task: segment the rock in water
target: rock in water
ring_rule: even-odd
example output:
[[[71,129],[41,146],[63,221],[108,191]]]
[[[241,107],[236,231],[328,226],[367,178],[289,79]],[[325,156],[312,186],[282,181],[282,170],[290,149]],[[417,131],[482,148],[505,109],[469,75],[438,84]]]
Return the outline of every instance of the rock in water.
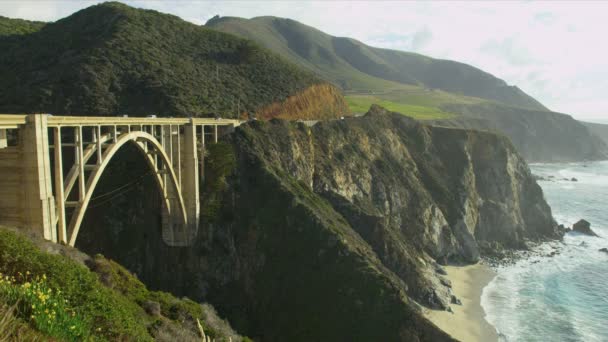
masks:
[[[591,224],[587,221],[583,219],[582,219],[573,225],[573,230],[582,233],[586,235],[594,236],[598,236],[596,233],[591,230],[590,226]]]
[[[603,252],[608,254],[608,248],[602,248],[597,251]]]

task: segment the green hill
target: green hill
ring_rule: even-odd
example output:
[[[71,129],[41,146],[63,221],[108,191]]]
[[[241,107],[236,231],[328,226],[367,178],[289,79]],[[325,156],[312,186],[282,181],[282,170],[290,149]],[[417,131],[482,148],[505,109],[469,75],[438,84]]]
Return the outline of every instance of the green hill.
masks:
[[[0,36],[20,35],[25,34],[31,33],[39,30],[46,24],[42,22],[33,21],[29,21],[20,19],[13,19],[1,16],[0,17]]]
[[[338,85],[345,90],[355,92],[411,90],[416,89],[422,93],[426,90],[440,90],[467,97],[475,97],[503,103],[514,106],[545,111],[544,106],[514,86],[509,86],[502,80],[469,65],[452,61],[435,59],[418,54],[372,47],[350,38],[335,37],[293,20],[267,16],[248,19],[229,17],[216,17],[209,20],[206,26],[252,39],[291,60],[315,72]],[[438,103],[444,103],[449,100],[436,95]]]
[[[433,120],[436,125],[471,128],[496,131],[509,137],[523,156],[532,161],[567,161],[604,159],[608,157],[608,148],[605,143],[597,138],[592,131],[567,115],[551,112],[547,108],[515,86],[510,86],[504,81],[474,67],[458,62],[436,59],[413,53],[372,47],[350,38],[335,37],[293,20],[266,16],[249,19],[216,16],[207,22],[206,26],[252,39],[283,56],[341,87],[347,95],[346,99],[352,112],[365,113],[371,104],[379,104],[389,109],[418,119]]]
[[[136,9],[119,3],[104,3],[80,11],[66,18],[43,26],[18,20],[1,20],[3,27],[29,34],[0,36],[0,112],[45,112],[77,115],[88,114],[103,115],[128,114],[135,115],[156,114],[170,116],[200,115],[213,112],[228,116],[237,116],[237,108],[242,112],[252,112],[303,91],[313,85],[323,83],[317,76],[294,65],[249,40],[186,22],[177,17],[149,10]]]

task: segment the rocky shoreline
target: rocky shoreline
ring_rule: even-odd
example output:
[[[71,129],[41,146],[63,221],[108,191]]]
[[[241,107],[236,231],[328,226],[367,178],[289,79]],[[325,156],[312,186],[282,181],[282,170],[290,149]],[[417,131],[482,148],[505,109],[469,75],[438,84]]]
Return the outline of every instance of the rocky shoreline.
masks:
[[[559,223],[558,228],[561,235],[560,239],[552,239],[537,241],[525,240],[525,248],[517,250],[500,248],[500,246],[496,246],[486,247],[482,252],[481,262],[496,270],[501,267],[513,265],[519,261],[534,258],[550,258],[560,254],[563,248],[566,246],[563,239],[566,234],[570,232],[601,238],[590,228],[591,224],[583,218],[569,228]],[[603,252],[608,254],[608,248],[602,248],[597,251]],[[532,262],[535,263],[541,262],[538,259]]]

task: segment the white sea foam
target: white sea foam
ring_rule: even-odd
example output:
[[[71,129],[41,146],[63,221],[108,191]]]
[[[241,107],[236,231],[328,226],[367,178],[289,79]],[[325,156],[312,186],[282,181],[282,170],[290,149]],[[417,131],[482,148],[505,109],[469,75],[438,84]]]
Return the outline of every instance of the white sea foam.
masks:
[[[544,177],[554,176],[553,181],[540,181],[557,222],[570,226],[583,217],[592,223],[592,228],[601,238],[587,236],[574,232],[566,235],[563,242],[553,242],[538,246],[541,255],[547,255],[556,249],[560,253],[553,257],[536,256],[518,262],[514,265],[499,268],[497,277],[483,290],[482,304],[487,315],[487,320],[496,327],[502,341],[608,341],[608,289],[605,285],[608,281],[608,255],[597,250],[608,246],[608,162],[557,164],[536,164],[531,166],[533,172]],[[561,179],[576,177],[578,182],[565,181]]]

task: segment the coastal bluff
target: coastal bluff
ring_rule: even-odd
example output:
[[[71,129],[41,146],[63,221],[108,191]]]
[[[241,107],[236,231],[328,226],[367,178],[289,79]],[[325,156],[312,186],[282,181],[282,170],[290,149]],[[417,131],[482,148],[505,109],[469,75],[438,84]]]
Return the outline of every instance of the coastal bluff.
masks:
[[[436,309],[447,309],[452,294],[440,266],[451,262],[474,263],[488,250],[525,248],[527,240],[557,238],[559,234],[549,208],[527,165],[506,137],[486,132],[429,126],[374,105],[363,117],[321,122],[311,127],[304,124],[279,120],[255,121],[240,126],[222,143],[210,146],[203,185],[201,230],[193,246],[178,250],[162,245],[148,213],[155,208],[153,198],[126,213],[115,212],[112,218],[90,217],[79,247],[90,253],[101,252],[121,262],[150,286],[211,303],[240,332],[264,341],[295,340],[357,340],[446,341],[452,339],[425,318],[420,305]],[[93,237],[101,231],[107,231],[102,241]],[[144,222],[126,229],[127,222]]]

